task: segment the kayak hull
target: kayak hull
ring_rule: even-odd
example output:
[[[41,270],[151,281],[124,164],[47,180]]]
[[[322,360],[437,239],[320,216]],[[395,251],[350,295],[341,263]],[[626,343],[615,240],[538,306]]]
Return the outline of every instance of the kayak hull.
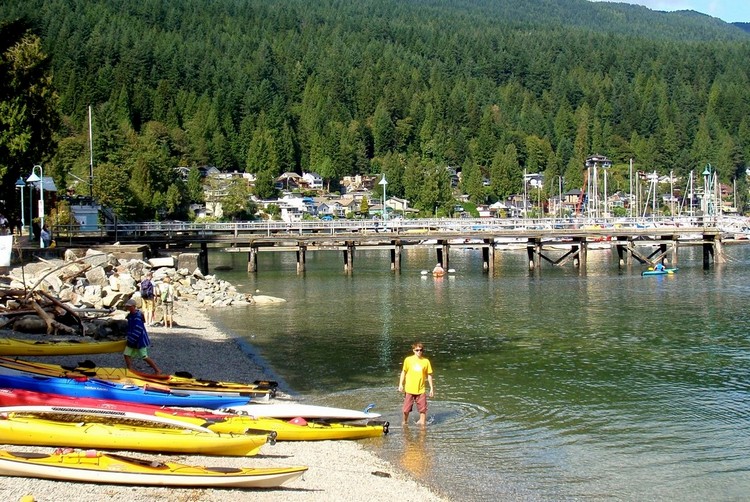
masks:
[[[241,488],[275,488],[299,478],[308,469],[304,466],[272,468],[231,468],[192,466],[173,462],[156,462],[94,451],[59,453],[50,455],[28,452],[13,452],[0,450],[0,475],[29,477],[58,480],[148,486],[210,487]]]
[[[71,368],[53,364],[0,357],[0,373],[26,373],[43,376],[76,378],[81,377],[89,377],[123,384],[157,388],[170,389],[195,393],[213,394],[217,393],[267,397],[270,391],[275,389],[276,382],[266,382],[262,384],[251,384],[217,381],[163,374],[158,375],[131,371],[125,368],[91,367],[81,367]]]
[[[218,433],[225,433],[240,434],[248,430],[259,430],[272,431],[276,434],[275,439],[279,441],[350,440],[384,436],[389,430],[389,423],[381,421],[371,421],[367,423],[318,422],[312,421],[306,421],[300,424],[275,418],[234,415],[203,417],[188,417],[184,415],[172,415],[165,411],[156,412],[157,417],[171,418],[178,421],[183,420],[197,426],[201,426]]]
[[[212,455],[237,456],[254,456],[268,440],[269,434],[249,434],[237,435],[203,432],[185,428],[174,428],[138,425],[116,421],[114,417],[89,417],[84,415],[78,416],[8,412],[0,416],[0,443],[18,445],[110,449]]]
[[[40,376],[9,375],[0,373],[0,387],[58,394],[71,397],[94,398],[122,401],[126,401],[163,406],[187,406],[214,409],[247,404],[249,398],[236,395],[206,394],[195,394],[125,385],[100,380],[84,378],[80,379],[47,377]]]
[[[258,417],[287,418],[293,418],[300,417],[309,419],[365,420],[376,419],[382,415],[376,413],[340,408],[294,403],[286,403],[280,404],[274,403],[272,404],[249,404],[227,407],[226,411]]]
[[[389,422],[373,421],[363,425],[337,422],[309,422],[305,425],[298,425],[281,419],[268,417],[254,417],[206,410],[202,411],[89,398],[74,398],[50,393],[27,391],[19,389],[0,389],[0,407],[32,406],[37,407],[71,407],[77,409],[87,407],[96,409],[103,413],[126,413],[159,417],[195,427],[205,427],[214,432],[239,434],[247,430],[275,431],[278,441],[301,441],[357,439],[381,436],[388,433]]]
[[[0,338],[0,356],[51,356],[97,354],[120,352],[124,351],[126,340],[106,341],[79,341],[75,340],[55,341],[39,341],[8,338]]]

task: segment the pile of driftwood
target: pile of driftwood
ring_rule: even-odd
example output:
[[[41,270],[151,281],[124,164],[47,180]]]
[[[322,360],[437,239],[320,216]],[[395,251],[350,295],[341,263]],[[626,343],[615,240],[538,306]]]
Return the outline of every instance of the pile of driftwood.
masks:
[[[79,314],[73,309],[45,291],[39,290],[0,289],[0,315],[4,316],[4,321],[0,325],[0,329],[10,329],[23,332],[39,332],[41,327],[39,320],[43,321],[48,335],[66,333],[82,335],[86,335],[86,329]]]

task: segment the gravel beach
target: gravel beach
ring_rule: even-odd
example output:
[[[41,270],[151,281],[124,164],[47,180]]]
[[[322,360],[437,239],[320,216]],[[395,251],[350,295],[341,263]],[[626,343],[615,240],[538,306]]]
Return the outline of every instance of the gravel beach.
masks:
[[[27,500],[46,501],[76,500],[159,501],[225,501],[262,500],[266,502],[283,501],[448,501],[413,480],[406,474],[362,447],[357,441],[314,441],[310,442],[279,442],[263,446],[259,455],[254,457],[214,457],[141,453],[126,453],[133,456],[209,466],[248,467],[293,466],[302,465],[310,467],[303,477],[278,489],[244,490],[231,489],[190,489],[104,485],[23,478],[0,477],[0,500],[11,501]],[[231,381],[251,382],[257,379],[277,379],[275,375],[264,373],[264,366],[253,356],[251,347],[223,333],[212,323],[206,310],[191,301],[181,301],[176,309],[175,322],[180,324],[169,330],[159,326],[149,328],[152,345],[150,354],[164,372],[189,371],[197,377]],[[39,359],[58,364],[74,364],[88,357],[101,366],[124,366],[120,353],[88,356],[74,356]],[[50,453],[54,448],[2,445],[1,448],[13,451],[23,450]],[[378,440],[388,441],[387,436]]]

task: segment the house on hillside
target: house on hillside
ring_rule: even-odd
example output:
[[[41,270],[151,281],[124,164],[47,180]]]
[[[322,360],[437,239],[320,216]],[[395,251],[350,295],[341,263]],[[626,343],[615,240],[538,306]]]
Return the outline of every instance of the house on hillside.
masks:
[[[300,175],[294,172],[283,172],[275,181],[275,188],[279,190],[285,190],[289,191],[300,187],[302,178]]]
[[[318,203],[317,208],[317,212],[319,216],[323,216],[328,215],[338,218],[343,218],[346,216],[347,210],[345,206],[343,206],[339,200],[326,200]]]
[[[357,175],[353,176],[346,176],[339,182],[342,190],[342,194],[346,193],[355,192],[369,191],[373,189],[377,183],[380,177],[372,175]]]
[[[385,205],[390,209],[389,213],[393,212],[400,213],[405,213],[410,211],[409,206],[409,201],[405,199],[395,197],[391,197],[387,199]]]
[[[350,213],[354,214],[360,211],[362,197],[356,198],[348,196],[342,196],[338,201],[344,211],[345,215]]]
[[[319,174],[315,173],[303,173],[302,177],[302,181],[309,189],[316,190],[321,190],[323,187],[323,178]]]

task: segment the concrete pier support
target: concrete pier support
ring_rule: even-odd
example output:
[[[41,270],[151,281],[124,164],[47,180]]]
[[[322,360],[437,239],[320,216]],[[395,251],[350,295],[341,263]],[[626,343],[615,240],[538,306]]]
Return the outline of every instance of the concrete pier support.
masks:
[[[299,245],[297,252],[297,273],[299,274],[305,272],[306,254],[306,247],[303,245]]]
[[[703,269],[706,270],[710,268],[710,264],[714,254],[714,247],[712,242],[704,242],[703,247],[702,245],[703,251]]]
[[[632,257],[629,250],[628,245],[628,240],[619,236],[615,242],[615,246],[618,260],[618,267],[623,268],[632,261]]]
[[[726,259],[724,255],[721,240],[718,236],[710,235],[704,235],[703,240],[703,267],[706,271],[710,267],[711,263],[724,263]]]
[[[347,240],[346,244],[346,248],[343,252],[344,256],[344,271],[348,274],[352,274],[353,272],[354,254],[355,246],[353,242]]]
[[[401,269],[401,254],[403,246],[399,242],[395,241],[397,242],[393,242],[395,248],[390,251],[391,260],[390,258],[391,270],[400,273]]]
[[[248,253],[248,257],[247,270],[248,272],[253,273],[257,271],[257,257],[258,251],[257,247],[251,247]]]
[[[723,249],[723,245],[721,239],[714,239],[715,257],[715,263],[726,263],[726,258]]]
[[[487,245],[482,248],[482,255],[483,271],[488,272],[493,275],[494,271],[494,264],[495,252],[494,241],[490,239],[485,239],[484,241]]]
[[[542,243],[540,239],[529,239],[527,246],[527,255],[529,263],[529,270],[539,269],[541,264],[542,250]]]
[[[583,238],[580,242],[580,252],[579,275],[585,275],[586,271],[587,261],[587,256],[588,248],[587,241]]]

